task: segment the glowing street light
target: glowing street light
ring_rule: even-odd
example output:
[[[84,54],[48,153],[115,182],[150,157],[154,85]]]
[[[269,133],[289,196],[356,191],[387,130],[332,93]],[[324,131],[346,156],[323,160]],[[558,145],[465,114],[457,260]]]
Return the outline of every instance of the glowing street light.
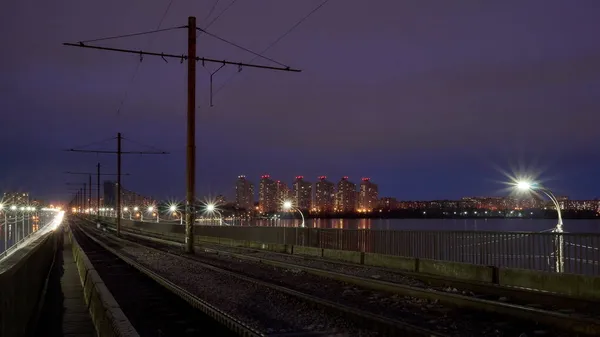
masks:
[[[155,209],[155,207],[153,206],[149,206],[147,209],[148,213],[153,214],[153,212]],[[156,221],[158,224],[159,220],[159,213],[157,210],[156,215]]]
[[[183,225],[183,217],[182,213],[178,210],[178,208],[176,204],[171,204],[169,207],[170,214],[171,213],[178,213],[180,218],[180,225]]]
[[[4,224],[3,222],[4,230],[4,250],[8,249],[8,220],[7,213],[5,210],[4,215]],[[4,210],[5,207],[3,203],[0,203],[0,210]]]
[[[134,212],[136,212],[136,215],[137,213],[139,210],[139,209],[136,205],[134,208]],[[142,221],[143,221],[143,212],[140,212],[141,219],[139,220]]]
[[[564,257],[563,252],[564,248],[563,235],[563,224],[561,210],[560,205],[557,199],[553,193],[548,189],[536,183],[534,183],[527,181],[523,180],[521,181],[517,181],[515,185],[518,190],[526,192],[535,192],[539,191],[548,197],[551,201],[556,209],[558,218],[558,222],[556,226],[551,232],[558,233],[556,240],[558,241],[556,252],[556,272],[564,272]]]
[[[537,191],[541,192],[547,196],[551,201],[555,207],[557,211],[558,218],[557,231],[558,232],[562,233],[563,231],[562,227],[563,225],[561,210],[560,205],[557,199],[551,191],[545,188],[538,184],[533,183],[526,181],[518,181],[516,184],[517,189],[525,192],[530,191]]]
[[[229,225],[223,221],[223,217],[222,214],[215,203],[210,202],[205,204],[203,213],[212,216],[214,216],[216,213],[219,217],[219,225],[223,225],[225,223],[225,225]]]
[[[124,218],[124,213],[127,212],[129,213],[129,220],[132,220],[132,212],[129,211],[129,207],[124,207],[123,210],[123,215],[122,215]]]
[[[300,227],[305,227],[305,219],[303,214],[299,208],[293,206],[292,202],[288,200],[283,202],[283,210],[287,211],[292,210],[294,210],[301,214],[302,221]]]

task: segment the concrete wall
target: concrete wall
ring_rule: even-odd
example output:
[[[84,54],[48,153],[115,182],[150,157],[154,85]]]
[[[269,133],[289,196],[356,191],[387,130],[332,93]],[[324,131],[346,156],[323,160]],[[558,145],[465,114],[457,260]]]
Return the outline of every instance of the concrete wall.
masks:
[[[279,245],[217,237],[195,236],[196,242],[207,242],[225,245],[247,247],[287,253],[317,257],[403,271],[420,273],[448,278],[453,278],[467,281],[491,283],[507,286],[521,287],[557,293],[579,298],[600,300],[600,276],[589,276],[510,268],[500,268],[491,266],[396,256],[372,253],[364,253],[353,251],[345,251],[293,245]],[[168,225],[157,223],[138,223],[127,220],[122,222],[123,228],[134,229],[139,233],[158,237],[163,236],[167,238],[183,242],[183,232],[180,225]],[[176,232],[172,231],[173,226],[177,228]]]
[[[498,284],[506,286],[512,286],[545,290],[550,292],[559,293],[574,297],[579,297],[585,299],[600,299],[600,277],[571,274],[563,274],[519,269],[499,268],[498,277]]]
[[[40,237],[29,245],[19,249],[0,263],[0,336],[4,337],[23,336],[27,330],[37,312],[39,300],[55,255],[56,243],[56,237],[53,231]]]
[[[98,335],[104,337],[123,337],[128,336],[135,337],[139,336],[96,271],[86,255],[83,251],[70,232],[68,237],[72,244],[73,253],[84,292],[84,297],[87,304]]]

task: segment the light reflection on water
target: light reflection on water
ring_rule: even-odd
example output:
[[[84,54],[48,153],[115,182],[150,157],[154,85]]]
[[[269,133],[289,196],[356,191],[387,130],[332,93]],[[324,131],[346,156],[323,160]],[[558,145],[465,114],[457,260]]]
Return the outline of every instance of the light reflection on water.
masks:
[[[501,231],[530,231],[537,232],[547,230],[556,226],[557,221],[552,219],[305,219],[306,227],[317,228],[362,229],[410,230],[462,230]],[[600,220],[564,219],[564,232],[600,233]],[[290,219],[268,220],[259,219],[250,221],[226,221],[234,226],[274,226],[295,227],[300,225],[301,219]]]

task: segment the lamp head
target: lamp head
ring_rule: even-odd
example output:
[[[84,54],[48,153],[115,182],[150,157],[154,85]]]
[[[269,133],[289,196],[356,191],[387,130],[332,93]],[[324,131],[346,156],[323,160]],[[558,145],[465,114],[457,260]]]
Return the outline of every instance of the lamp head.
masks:
[[[292,208],[292,202],[290,201],[284,201],[283,205],[283,209],[286,210],[288,210]]]
[[[215,205],[211,203],[206,205],[206,210],[209,212],[213,212],[215,209]]]
[[[531,189],[532,189],[532,185],[530,182],[526,181],[518,181],[516,185],[517,189],[521,190],[522,191],[527,191]]]

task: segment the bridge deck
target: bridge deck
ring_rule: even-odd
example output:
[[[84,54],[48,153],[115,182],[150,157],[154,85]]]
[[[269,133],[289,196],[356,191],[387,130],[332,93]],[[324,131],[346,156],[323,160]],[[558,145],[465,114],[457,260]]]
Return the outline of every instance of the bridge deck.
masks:
[[[52,337],[56,336],[75,337],[96,337],[97,335],[90,315],[84,297],[83,289],[72,252],[71,244],[65,239],[61,240],[53,271],[49,281],[44,306],[38,327],[36,335]]]

